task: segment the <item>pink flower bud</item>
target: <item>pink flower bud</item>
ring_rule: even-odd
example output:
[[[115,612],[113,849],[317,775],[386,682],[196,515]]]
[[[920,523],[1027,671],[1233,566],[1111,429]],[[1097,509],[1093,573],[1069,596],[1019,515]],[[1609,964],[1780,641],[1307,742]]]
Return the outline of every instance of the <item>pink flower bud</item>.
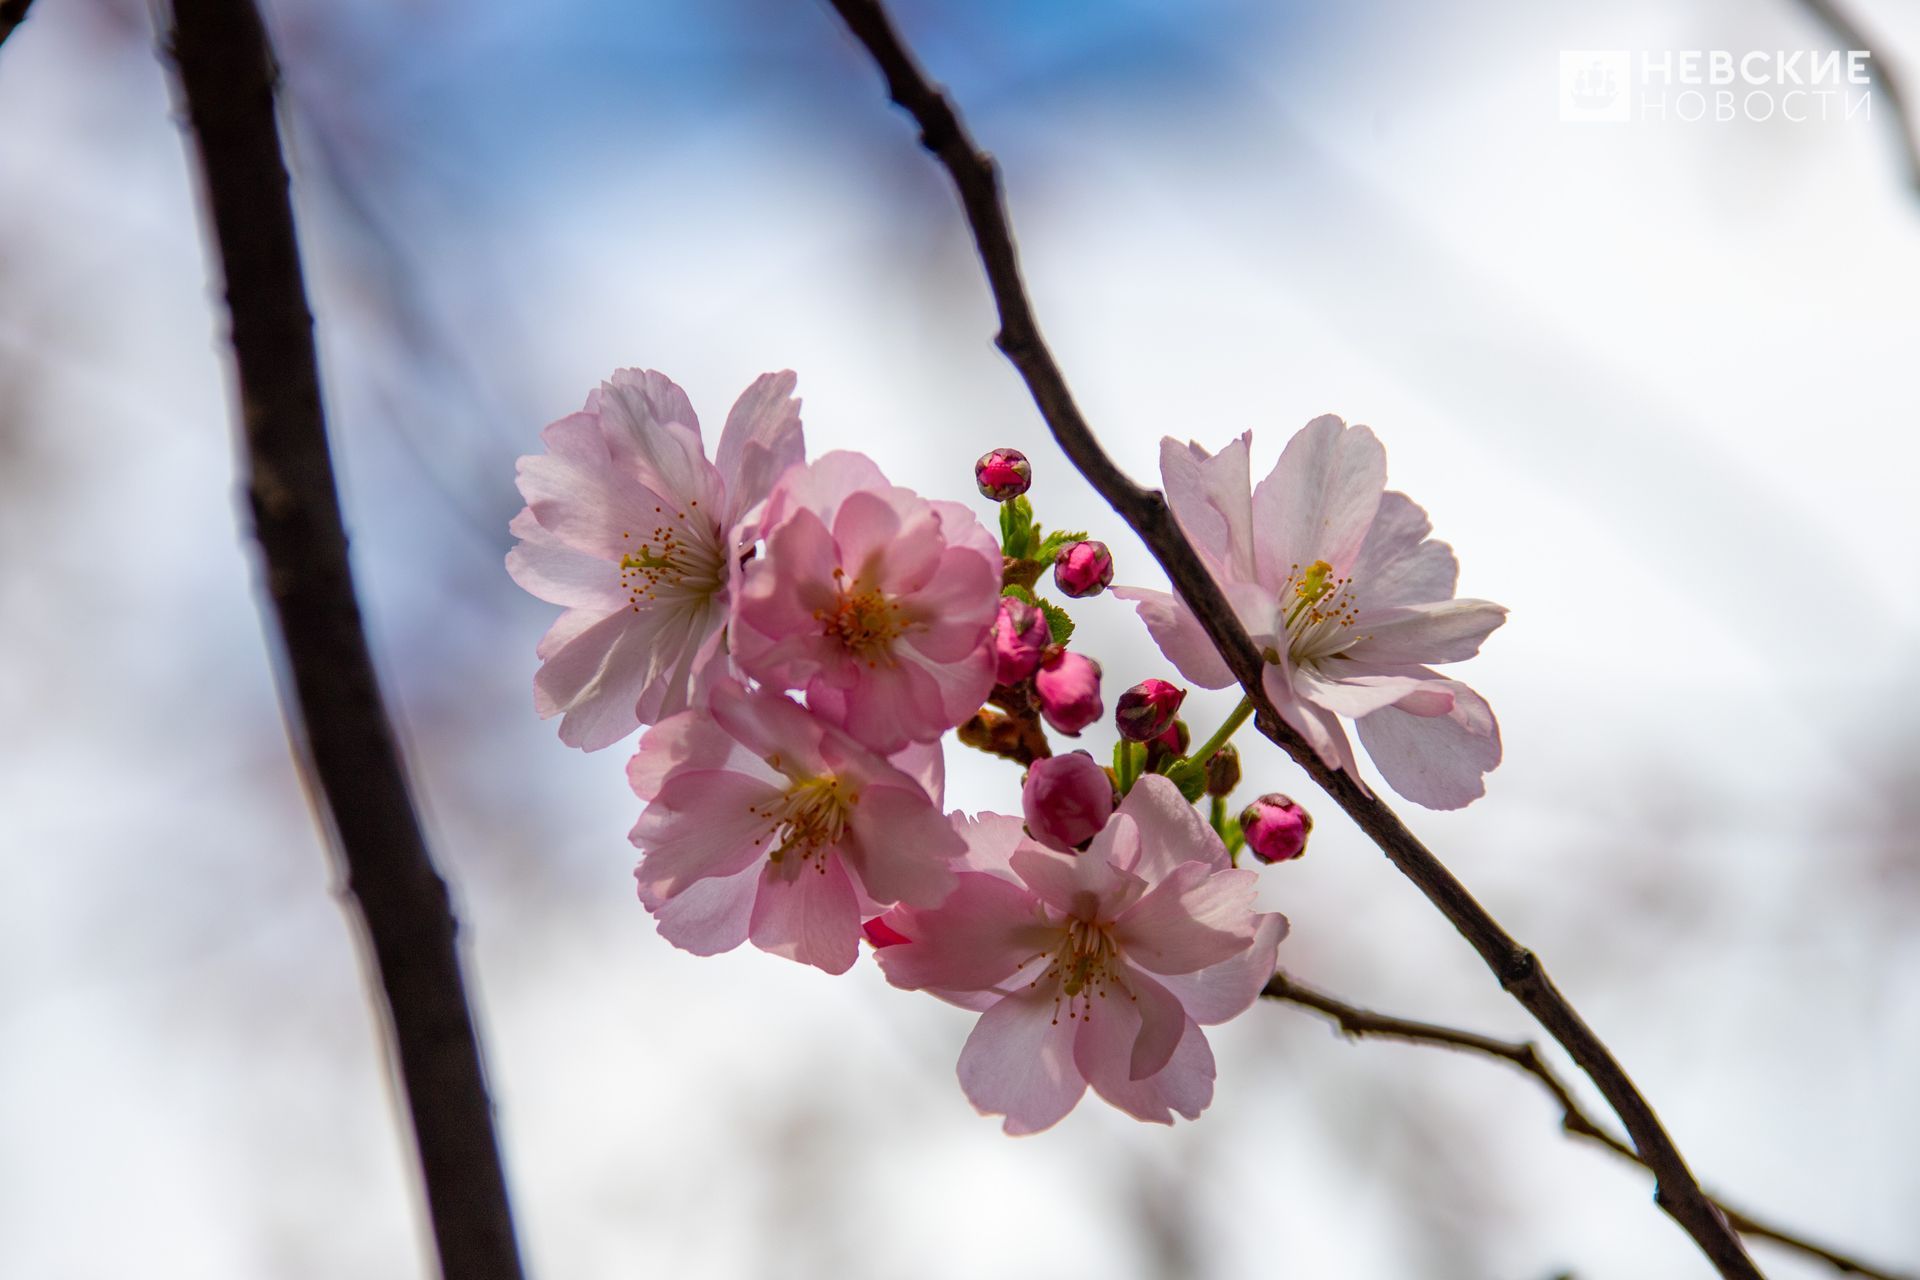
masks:
[[[1187,691],[1161,679],[1148,679],[1126,690],[1118,700],[1116,710],[1117,728],[1122,737],[1135,742],[1149,742],[1171,729]]]
[[[1101,717],[1104,709],[1099,686],[1102,670],[1097,662],[1077,652],[1059,650],[1041,664],[1033,677],[1035,693],[1043,716],[1052,727],[1063,734],[1074,736]]]
[[[1095,541],[1081,541],[1064,546],[1055,557],[1054,580],[1057,588],[1068,597],[1079,598],[1097,595],[1110,585],[1114,572],[1111,554],[1105,543]]]
[[[976,483],[982,495],[995,502],[1006,502],[1027,493],[1031,482],[1031,469],[1027,458],[1019,451],[1008,448],[997,448],[982,456],[976,463],[975,471]]]
[[[1003,596],[989,637],[996,665],[996,683],[1007,687],[1018,684],[1034,673],[1040,664],[1044,650],[1050,641],[1050,628],[1041,610],[1017,598]]]
[[[1312,822],[1310,815],[1290,798],[1280,793],[1269,793],[1249,805],[1240,816],[1240,824],[1249,849],[1262,863],[1274,863],[1297,858],[1303,853]]]
[[[1037,841],[1058,850],[1071,851],[1089,840],[1103,828],[1119,800],[1110,774],[1084,750],[1034,761],[1023,785],[1022,806],[1028,830]]]
[[[876,949],[911,942],[909,938],[887,924],[883,917],[876,916],[863,924],[863,933],[870,944]]]
[[[1161,771],[1161,765],[1171,760],[1176,760],[1186,754],[1191,741],[1190,732],[1185,722],[1176,718],[1161,734],[1147,742],[1147,766],[1150,771]]]

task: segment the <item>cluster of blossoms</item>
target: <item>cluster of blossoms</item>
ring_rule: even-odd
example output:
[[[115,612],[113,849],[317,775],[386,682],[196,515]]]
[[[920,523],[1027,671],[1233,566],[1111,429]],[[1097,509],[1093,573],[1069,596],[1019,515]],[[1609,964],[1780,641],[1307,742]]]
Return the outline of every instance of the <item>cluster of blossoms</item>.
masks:
[[[569,745],[596,751],[644,728],[627,774],[644,807],[632,831],[639,898],[668,942],[698,955],[754,946],[838,975],[869,945],[888,980],[980,1013],[958,1063],[966,1097],[1018,1134],[1052,1126],[1092,1089],[1145,1121],[1197,1116],[1211,1100],[1215,1065],[1201,1029],[1246,1010],[1271,974],[1286,920],[1254,908],[1258,874],[1237,861],[1286,862],[1303,852],[1312,820],[1287,797],[1271,793],[1229,815],[1240,763],[1229,740],[1248,704],[1197,749],[1178,714],[1187,692],[1164,679],[1143,680],[1116,699],[1111,764],[1082,749],[1056,753],[1048,732],[1075,739],[1106,716],[1099,663],[1070,646],[1074,623],[1059,603],[1108,591],[1115,571],[1110,549],[1082,533],[1044,533],[1032,515],[1028,459],[995,449],[976,465],[978,491],[1000,505],[998,538],[963,504],[924,498],[889,481],[868,457],[843,451],[807,459],[792,373],[763,375],[733,405],[710,458],[686,394],[658,372],[621,370],[543,434],[546,453],[521,459],[509,573],[532,594],[566,608],[538,646],[535,703]],[[1384,491],[1384,457],[1370,432],[1323,417],[1293,439],[1272,477],[1249,486],[1246,436],[1217,456],[1167,442],[1163,463],[1171,507],[1270,661],[1265,692],[1331,765],[1356,770],[1338,715],[1350,715],[1389,784],[1422,804],[1465,804],[1499,756],[1498,734],[1484,700],[1424,665],[1467,657],[1503,616],[1497,606],[1453,599],[1454,558],[1409,499]],[[1023,766],[1019,815],[945,813],[942,739],[947,735]],[[1232,682],[1192,615],[1171,594],[1120,587],[1181,675],[1209,688]]]

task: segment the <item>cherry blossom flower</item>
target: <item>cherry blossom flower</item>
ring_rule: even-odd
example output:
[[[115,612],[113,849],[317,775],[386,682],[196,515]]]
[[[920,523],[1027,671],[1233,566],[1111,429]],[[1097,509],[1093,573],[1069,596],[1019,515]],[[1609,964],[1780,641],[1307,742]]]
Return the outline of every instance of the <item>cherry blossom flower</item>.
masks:
[[[1264,689],[1286,721],[1306,738],[1325,762],[1361,780],[1340,716],[1356,719],[1359,737],[1389,785],[1406,798],[1432,808],[1460,808],[1484,793],[1484,777],[1502,755],[1497,723],[1484,698],[1430,667],[1471,658],[1507,611],[1485,600],[1453,598],[1458,567],[1450,546],[1429,537],[1431,522],[1411,498],[1385,489],[1385,452],[1369,429],[1323,415],[1295,435],[1267,479],[1250,486],[1247,433],[1216,455],[1169,439],[1162,444],[1162,475],[1168,503],[1254,641],[1268,656]],[[1132,601],[1165,655],[1195,684],[1218,689],[1235,681],[1184,602],[1166,592],[1121,587],[1115,594]]]
[[[965,868],[952,895],[936,909],[898,908],[883,917],[888,938],[906,938],[876,951],[881,968],[896,987],[923,989],[983,1014],[961,1052],[958,1072],[963,1091],[980,1112],[1003,1115],[1007,1133],[1031,1133],[1051,1127],[1074,1107],[1089,1084],[1110,1103],[1143,1120],[1170,1124],[1173,1112],[1194,1119],[1211,1101],[1216,1068],[1201,1027],[1226,1021],[1249,1007],[1270,975],[1286,923],[1280,915],[1253,911],[1257,873],[1232,870],[1223,844],[1169,780],[1150,774],[1140,779],[1087,851],[1072,856],[1023,840],[1017,820],[986,814],[962,825],[969,844]]]
[[[518,584],[542,600],[567,607],[536,649],[543,663],[535,678],[535,705],[541,717],[562,716],[560,737],[569,745],[595,751],[686,707],[695,677],[719,653],[738,554],[757,534],[741,520],[767,494],[780,473],[803,459],[804,446],[793,372],[762,375],[742,394],[727,417],[713,462],[706,458],[697,418],[683,390],[658,372],[623,369],[589,395],[584,409],[545,428],[546,454],[520,458],[517,483],[527,504],[510,527],[520,541],[507,556],[507,569]]]
[[[838,451],[789,472],[769,497],[762,526],[766,552],[746,564],[730,636],[734,658],[743,670],[772,687],[805,689],[809,706],[874,749],[889,754],[912,742],[931,741],[976,712],[993,686],[996,661],[986,638],[1000,606],[1001,553],[997,543],[961,503],[930,501],[888,483],[870,458]]]
[[[709,691],[709,708],[685,711],[650,728],[627,769],[632,788],[648,804],[630,836],[643,854],[635,873],[641,899],[669,943],[698,955],[724,953],[748,939],[762,949],[836,974],[852,966],[865,918],[898,901],[929,907],[943,900],[956,881],[951,862],[965,846],[940,812],[935,749],[916,747],[889,762],[781,693],[749,689],[720,676]]]

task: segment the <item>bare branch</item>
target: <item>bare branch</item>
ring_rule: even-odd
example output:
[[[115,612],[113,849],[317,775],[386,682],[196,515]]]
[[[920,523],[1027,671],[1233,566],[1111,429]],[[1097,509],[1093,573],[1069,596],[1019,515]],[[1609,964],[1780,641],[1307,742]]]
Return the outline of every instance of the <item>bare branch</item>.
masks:
[[[1843,49],[1867,51],[1870,55],[1868,69],[1889,111],[1907,173],[1908,186],[1920,193],[1920,122],[1916,122],[1909,107],[1902,79],[1849,14],[1831,0],[1799,0],[1800,4],[1825,27]]]
[[[27,16],[32,0],[0,0],[0,45],[4,43]]]
[[[1305,1007],[1331,1019],[1346,1036],[1383,1038],[1444,1047],[1503,1060],[1534,1077],[1561,1108],[1564,1132],[1586,1139],[1643,1168],[1650,1168],[1631,1146],[1612,1135],[1582,1109],[1571,1090],[1531,1043],[1506,1041],[1445,1026],[1385,1015],[1354,1006],[1277,972],[1261,993],[1264,997]],[[1773,1243],[1828,1264],[1840,1272],[1881,1280],[1916,1280],[1915,1276],[1882,1270],[1733,1208],[1717,1195],[1708,1197],[1738,1233]]]
[[[313,334],[274,108],[275,72],[266,35],[252,0],[175,0],[170,46],[201,175],[207,217],[229,311],[253,530],[263,554],[283,713],[310,791],[344,866],[346,886],[371,950],[371,971],[410,1117],[443,1276],[451,1280],[520,1280],[521,1271],[478,1041],[464,991],[449,894],[430,858],[382,700],[357,605],[326,434]]]
[[[1760,1275],[1737,1236],[1705,1196],[1656,1114],[1605,1045],[1554,986],[1533,953],[1514,940],[1382,801],[1362,790],[1354,779],[1323,764],[1306,742],[1280,719],[1262,687],[1264,661],[1156,490],[1143,489],[1123,474],[1096,441],[1040,332],[1023,284],[994,165],[975,145],[947,100],[917,66],[878,0],[831,0],[832,5],[884,74],[890,96],[918,123],[922,145],[944,166],[956,188],[999,313],[1001,328],[995,342],[1020,373],[1055,440],[1080,472],[1142,539],[1201,623],[1258,711],[1257,724],[1352,817],[1403,874],[1412,880],[1478,952],[1503,986],[1562,1044],[1620,1117],[1657,1181],[1656,1201],[1682,1226],[1727,1280],[1753,1280]]]

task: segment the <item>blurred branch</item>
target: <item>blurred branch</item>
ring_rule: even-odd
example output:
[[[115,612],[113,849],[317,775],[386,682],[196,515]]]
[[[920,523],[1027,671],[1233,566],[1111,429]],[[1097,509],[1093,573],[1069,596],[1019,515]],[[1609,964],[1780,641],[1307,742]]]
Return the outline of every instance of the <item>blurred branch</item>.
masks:
[[[1301,736],[1281,721],[1263,688],[1264,661],[1172,516],[1161,494],[1133,484],[1098,444],[1042,337],[1027,297],[993,162],[975,146],[951,105],[915,63],[878,0],[831,0],[832,5],[878,66],[893,100],[919,125],[921,145],[945,168],[956,188],[997,308],[1001,326],[995,343],[1022,376],[1054,438],[1078,470],[1139,535],[1202,625],[1258,711],[1257,726],[1339,803],[1403,874],[1413,881],[1476,950],[1506,989],[1564,1046],[1619,1115],[1657,1181],[1656,1201],[1682,1226],[1727,1280],[1758,1280],[1760,1275],[1738,1237],[1705,1196],[1656,1114],[1608,1049],[1553,984],[1533,953],[1516,942],[1388,807],[1346,774],[1326,766]]]
[[[1297,982],[1283,972],[1277,972],[1261,993],[1264,997],[1308,1008],[1332,1020],[1347,1037],[1376,1037],[1439,1046],[1501,1059],[1534,1077],[1562,1110],[1561,1126],[1567,1133],[1595,1143],[1642,1168],[1652,1168],[1631,1146],[1612,1135],[1583,1110],[1566,1084],[1530,1042],[1505,1041],[1449,1027],[1380,1014],[1350,1004]],[[1884,1271],[1728,1206],[1721,1197],[1708,1197],[1735,1230],[1753,1238],[1764,1239],[1827,1264],[1841,1272],[1881,1280],[1916,1280],[1913,1276]]]
[[[33,0],[0,0],[0,44],[4,44],[14,31],[25,19]]]
[[[1844,50],[1859,50],[1869,53],[1869,70],[1890,111],[1907,174],[1907,182],[1916,192],[1920,192],[1920,132],[1916,132],[1916,122],[1909,108],[1902,79],[1892,69],[1880,51],[1855,22],[1852,17],[1831,0],[1798,0],[1801,6],[1823,25]]]
[[[464,991],[449,893],[431,860],[384,707],[358,609],[326,433],[313,333],[274,110],[276,73],[266,35],[252,0],[175,0],[170,47],[200,168],[210,232],[226,288],[254,531],[264,557],[283,709],[299,762],[345,866],[347,890],[364,926],[409,1113],[443,1275],[450,1280],[519,1280],[521,1271],[476,1032]]]

